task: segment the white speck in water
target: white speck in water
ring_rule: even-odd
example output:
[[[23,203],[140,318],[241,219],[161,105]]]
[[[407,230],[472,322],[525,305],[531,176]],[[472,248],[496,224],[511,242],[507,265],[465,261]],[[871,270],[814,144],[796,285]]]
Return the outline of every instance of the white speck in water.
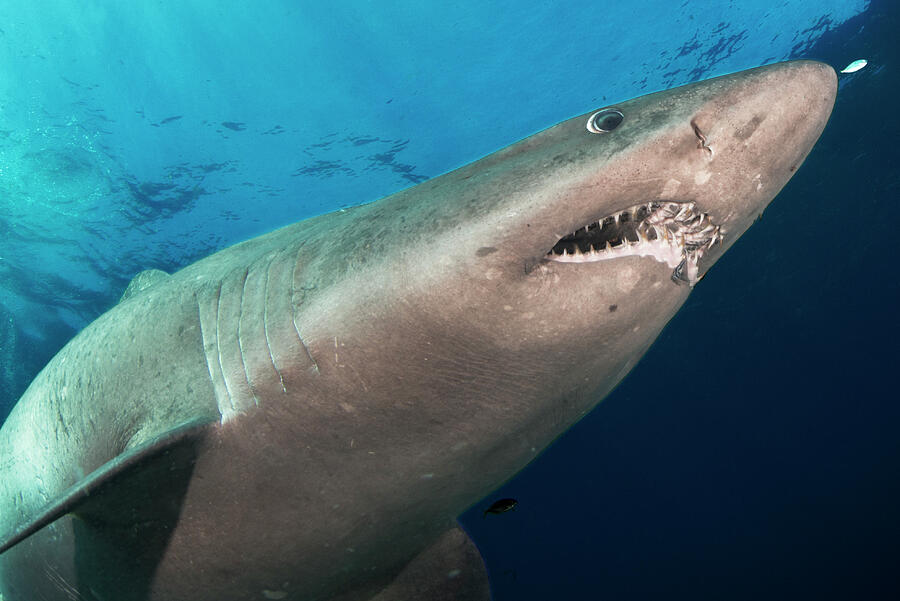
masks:
[[[267,599],[274,600],[278,600],[287,598],[288,592],[281,590],[270,590],[266,589],[262,591],[263,597]]]

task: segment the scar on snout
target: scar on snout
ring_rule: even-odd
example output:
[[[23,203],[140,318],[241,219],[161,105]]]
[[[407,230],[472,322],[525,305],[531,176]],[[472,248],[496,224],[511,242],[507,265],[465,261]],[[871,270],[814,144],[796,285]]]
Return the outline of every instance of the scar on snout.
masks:
[[[497,248],[493,247],[481,247],[476,251],[476,255],[480,257],[484,257],[497,251]]]
[[[690,124],[692,127],[694,132],[698,139],[698,143],[697,148],[705,150],[711,155],[713,154],[712,148],[708,145],[707,138],[700,129],[695,120],[691,120]]]
[[[756,115],[754,117],[737,130],[735,132],[735,138],[743,141],[751,137],[765,117],[766,116]]]

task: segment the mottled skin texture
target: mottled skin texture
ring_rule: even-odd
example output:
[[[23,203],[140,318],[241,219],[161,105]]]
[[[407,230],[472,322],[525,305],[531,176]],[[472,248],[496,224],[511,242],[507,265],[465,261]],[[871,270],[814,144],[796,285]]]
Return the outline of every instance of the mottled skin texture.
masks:
[[[87,503],[0,555],[0,589],[5,601],[70,600],[230,601],[273,598],[393,601],[413,597],[487,599],[484,574],[472,545],[454,526],[455,516],[519,470],[605,396],[636,363],[691,291],[673,282],[669,266],[641,256],[584,264],[544,262],[543,257],[560,237],[606,215],[652,200],[694,201],[721,226],[726,238],[700,261],[702,274],[750,224],[801,164],[826,123],[837,90],[834,72],[824,64],[802,61],[764,67],[615,104],[626,119],[613,133],[593,134],[584,129],[588,113],[555,126],[464,167],[374,203],[304,221],[222,251],[167,278],[155,276],[77,336],[38,376],[0,431],[0,537],[35,519],[44,505],[102,465],[187,421],[209,422],[197,439],[167,451],[89,498]]]

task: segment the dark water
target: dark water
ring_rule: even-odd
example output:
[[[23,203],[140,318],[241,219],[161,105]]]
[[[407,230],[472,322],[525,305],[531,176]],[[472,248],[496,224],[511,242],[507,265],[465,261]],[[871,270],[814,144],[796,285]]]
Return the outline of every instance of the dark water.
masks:
[[[900,395],[896,386],[900,367],[900,276],[897,226],[900,222],[900,119],[897,112],[900,6],[890,0],[877,0],[861,15],[839,25],[820,24],[812,46],[797,42],[794,57],[819,59],[839,67],[858,57],[870,60],[867,69],[843,77],[832,120],[810,157],[762,218],[715,266],[635,370],[611,396],[518,477],[462,519],[482,550],[495,584],[496,601],[572,599],[900,599]],[[63,148],[36,158],[46,173],[87,180],[111,170],[120,176],[108,189],[111,209],[78,214],[76,221],[97,229],[71,233],[70,240],[11,215],[0,215],[0,236],[5,242],[47,250],[23,255],[29,262],[0,261],[0,420],[36,372],[77,329],[111,305],[135,271],[152,266],[174,269],[224,245],[274,227],[248,217],[259,212],[258,198],[274,197],[267,213],[279,213],[283,223],[350,202],[376,172],[379,192],[386,193],[492,150],[495,138],[466,154],[444,148],[412,158],[406,138],[345,132],[285,150],[308,158],[283,168],[289,177],[327,189],[336,181],[353,182],[343,196],[296,205],[276,199],[286,188],[262,185],[226,159],[171,166],[164,177],[141,176],[108,159]],[[672,30],[672,54],[699,52],[697,67],[661,80],[670,86],[705,77],[753,35],[753,24],[712,49],[696,49],[689,34]],[[253,131],[268,141],[297,133],[272,121],[264,126],[239,116],[210,118],[210,128],[224,141]],[[125,242],[121,253],[65,250],[78,237]],[[522,135],[565,117],[545,98],[545,107],[522,124]],[[186,126],[192,117],[166,113],[146,118],[156,130]],[[492,499],[516,498],[516,511],[481,517]],[[405,101],[394,93],[380,100],[382,112]],[[210,197],[227,199],[203,219]],[[191,208],[201,212],[182,223],[174,219]],[[254,204],[231,201],[252,190]],[[85,128],[114,127],[100,119]],[[629,96],[645,92],[637,80]],[[0,142],[15,134],[0,130]]]

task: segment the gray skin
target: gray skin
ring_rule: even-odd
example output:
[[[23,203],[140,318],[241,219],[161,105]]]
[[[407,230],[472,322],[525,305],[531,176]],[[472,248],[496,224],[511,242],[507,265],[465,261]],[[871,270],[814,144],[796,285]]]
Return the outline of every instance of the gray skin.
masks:
[[[0,592],[4,601],[139,600],[165,601],[487,599],[487,582],[477,550],[455,524],[455,517],[513,475],[604,397],[638,361],[692,290],[672,280],[673,268],[646,256],[587,263],[556,263],[544,257],[562,236],[633,205],[662,200],[693,201],[720,226],[725,238],[700,259],[701,276],[752,223],[800,166],[827,122],[836,94],[836,73],[821,62],[799,61],[772,65],[652,94],[615,105],[626,118],[612,133],[593,134],[584,127],[591,113],[568,120],[468,165],[379,201],[303,221],[219,252],[169,277],[157,272],[137,281],[119,304],[81,332],[41,371],[0,431],[0,542]]]

